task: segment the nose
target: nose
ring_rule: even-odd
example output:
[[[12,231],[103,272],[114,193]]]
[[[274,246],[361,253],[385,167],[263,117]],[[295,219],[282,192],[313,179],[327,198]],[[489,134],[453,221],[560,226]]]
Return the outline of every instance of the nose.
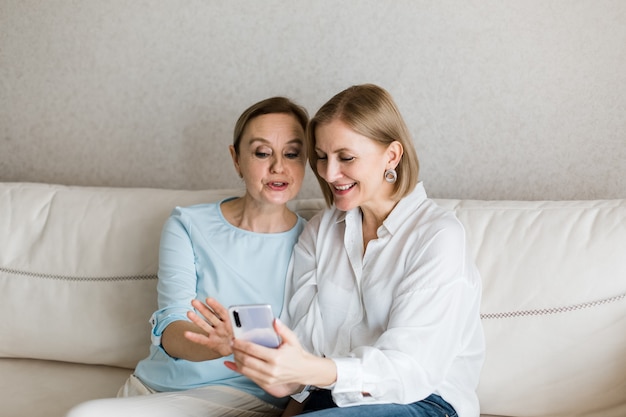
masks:
[[[281,156],[275,156],[273,159],[270,167],[270,171],[273,173],[282,173],[284,169],[284,166],[283,161]]]
[[[318,161],[318,172],[322,178],[326,181],[330,183],[334,182],[334,181],[342,176],[340,169],[339,164],[329,158],[324,161]]]

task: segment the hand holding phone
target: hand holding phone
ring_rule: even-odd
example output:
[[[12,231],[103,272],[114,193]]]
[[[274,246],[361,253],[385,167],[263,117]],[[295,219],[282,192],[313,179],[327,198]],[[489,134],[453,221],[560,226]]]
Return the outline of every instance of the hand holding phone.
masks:
[[[250,304],[248,305],[234,305],[229,307],[229,311],[234,337],[253,342],[260,345],[272,348],[277,348],[280,344],[280,338],[276,333],[273,326],[274,318],[270,304]]]

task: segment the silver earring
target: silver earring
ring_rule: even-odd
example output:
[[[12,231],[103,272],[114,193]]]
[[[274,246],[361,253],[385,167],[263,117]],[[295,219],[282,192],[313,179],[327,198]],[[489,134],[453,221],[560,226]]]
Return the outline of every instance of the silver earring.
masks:
[[[396,182],[397,180],[397,173],[395,169],[391,168],[389,169],[387,169],[384,174],[384,177],[387,182],[392,184]]]

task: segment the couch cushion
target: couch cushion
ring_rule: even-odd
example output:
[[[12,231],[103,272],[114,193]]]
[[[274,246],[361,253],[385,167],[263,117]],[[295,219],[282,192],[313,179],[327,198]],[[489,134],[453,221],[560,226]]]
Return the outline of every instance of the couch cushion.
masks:
[[[465,226],[470,244],[483,279],[482,315],[487,345],[486,359],[479,388],[482,413],[511,416],[615,416],[626,416],[626,200],[562,202],[448,201],[439,203],[455,210]]]
[[[103,366],[85,365],[70,363],[24,359],[0,359],[0,387],[1,409],[0,414],[4,417],[63,417],[71,407],[81,402],[98,398],[114,397],[130,374],[129,369]]]

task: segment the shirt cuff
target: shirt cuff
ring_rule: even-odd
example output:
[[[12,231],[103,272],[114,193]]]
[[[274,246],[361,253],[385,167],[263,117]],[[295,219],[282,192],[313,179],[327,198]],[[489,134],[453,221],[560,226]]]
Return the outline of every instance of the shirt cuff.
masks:
[[[188,321],[185,315],[177,314],[164,314],[164,312],[160,310],[152,314],[149,320],[151,327],[151,341],[154,346],[161,347],[161,337],[163,332],[168,325],[175,321],[182,320]]]
[[[362,388],[363,390],[363,374],[361,362],[360,358],[332,358],[336,365],[337,373],[337,378],[332,390],[333,398],[341,399],[340,403],[351,403],[360,401],[363,397]]]
[[[293,394],[291,395],[291,399],[292,398],[299,403],[301,403],[309,397],[311,388],[311,385],[306,385],[299,393]]]
[[[151,341],[154,346],[160,346],[161,344],[161,336],[162,332],[158,331],[157,328],[157,322],[156,313],[153,313],[149,320],[149,322],[151,326]]]

